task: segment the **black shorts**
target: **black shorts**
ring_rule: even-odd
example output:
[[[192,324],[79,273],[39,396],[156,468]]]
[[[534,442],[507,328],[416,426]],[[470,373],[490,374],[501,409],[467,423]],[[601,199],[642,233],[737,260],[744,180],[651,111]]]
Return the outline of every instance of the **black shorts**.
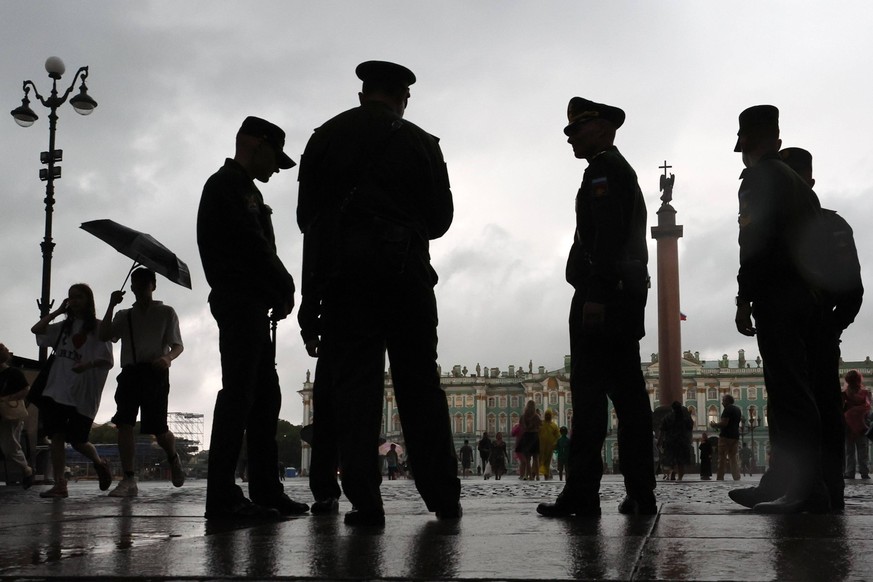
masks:
[[[117,379],[118,384],[115,396],[117,411],[111,420],[116,425],[135,426],[137,415],[141,410],[141,434],[160,435],[168,431],[167,419],[169,386],[169,370],[156,368],[149,364],[136,364],[123,367]]]
[[[42,420],[45,433],[54,439],[56,434],[64,434],[64,441],[73,444],[81,444],[89,441],[89,435],[94,420],[79,413],[75,407],[58,403],[50,397],[44,397],[40,404],[40,419]]]

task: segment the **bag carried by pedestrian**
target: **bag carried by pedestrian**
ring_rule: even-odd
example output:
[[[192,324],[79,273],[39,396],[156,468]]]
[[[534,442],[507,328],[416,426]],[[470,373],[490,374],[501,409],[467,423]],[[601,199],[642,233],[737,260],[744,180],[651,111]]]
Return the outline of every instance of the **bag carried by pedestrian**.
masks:
[[[43,398],[43,393],[46,387],[50,371],[55,359],[55,352],[65,332],[67,323],[65,322],[58,335],[58,337],[52,349],[52,353],[44,363],[37,376],[31,384],[29,393],[26,398],[26,404],[33,404],[39,408],[41,406]]]
[[[486,463],[485,467],[483,471],[483,475],[484,479],[488,479],[493,475],[492,470],[490,462],[486,462]]]
[[[23,399],[16,400],[6,400],[0,401],[0,417],[6,420],[17,421],[27,418],[28,414],[26,405]]]

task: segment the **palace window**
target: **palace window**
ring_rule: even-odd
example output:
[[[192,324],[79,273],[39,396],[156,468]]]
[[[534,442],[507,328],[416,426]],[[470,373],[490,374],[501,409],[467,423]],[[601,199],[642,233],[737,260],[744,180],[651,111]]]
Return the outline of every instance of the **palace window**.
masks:
[[[453,428],[454,433],[458,434],[463,433],[464,425],[463,417],[460,413],[456,413],[454,417]]]
[[[549,402],[550,406],[557,406],[558,404],[558,395],[556,391],[551,391],[549,394]]]
[[[468,407],[473,407],[474,405],[474,396],[469,394],[465,396],[465,405]]]
[[[708,410],[707,416],[708,418],[708,422],[719,422],[719,413],[717,407],[711,405]]]
[[[758,396],[758,392],[757,387],[751,386],[747,388],[747,396],[748,400],[757,400]]]
[[[537,407],[541,407],[541,406],[543,402],[542,393],[538,392],[537,392],[535,393],[534,394],[533,399]]]
[[[501,413],[499,416],[498,430],[504,434],[508,435],[509,431],[509,427],[507,427],[507,417],[505,413]]]
[[[487,416],[487,429],[486,429],[490,436],[494,437],[493,436],[497,431],[497,421],[496,416],[492,413]]]
[[[689,413],[695,425],[697,422],[697,412],[695,407],[693,406],[688,406]]]
[[[614,409],[611,411],[611,415],[610,428],[615,429],[617,428],[618,423],[617,419],[617,415]]]
[[[517,396],[511,396],[510,401],[510,403],[511,407],[516,408],[520,407],[519,406],[519,397]]]
[[[686,396],[686,400],[690,400],[692,401],[696,399],[696,388],[692,387],[687,390]]]
[[[740,400],[741,398],[741,392],[740,388],[736,387],[738,388],[733,388],[731,391],[733,396],[735,400]]]
[[[712,387],[707,390],[707,399],[712,400],[718,400],[718,393],[717,388],[713,387]]]
[[[496,405],[496,398],[494,397],[488,397],[487,400],[487,406],[490,408],[494,408]]]
[[[573,412],[572,408],[568,408],[566,412],[566,424],[568,428],[572,426],[572,422]]]
[[[470,434],[474,433],[474,417],[472,413],[468,413],[466,416],[466,423],[465,432]]]
[[[500,396],[499,399],[499,405],[502,409],[507,407],[507,397],[505,396]]]
[[[511,431],[512,428],[519,423],[519,416],[518,414],[513,412],[510,417],[511,421],[511,426],[507,432]]]
[[[565,403],[568,407],[572,405],[572,395],[568,390],[565,395]]]

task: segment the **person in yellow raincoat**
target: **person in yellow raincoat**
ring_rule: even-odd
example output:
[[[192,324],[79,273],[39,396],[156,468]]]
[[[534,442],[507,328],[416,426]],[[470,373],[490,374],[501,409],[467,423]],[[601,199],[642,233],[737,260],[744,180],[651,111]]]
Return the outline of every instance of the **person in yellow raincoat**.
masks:
[[[544,418],[539,430],[539,446],[540,444],[539,459],[540,463],[539,472],[543,475],[545,479],[551,479],[551,462],[554,450],[560,435],[559,427],[553,419],[551,410],[547,409],[544,414]]]

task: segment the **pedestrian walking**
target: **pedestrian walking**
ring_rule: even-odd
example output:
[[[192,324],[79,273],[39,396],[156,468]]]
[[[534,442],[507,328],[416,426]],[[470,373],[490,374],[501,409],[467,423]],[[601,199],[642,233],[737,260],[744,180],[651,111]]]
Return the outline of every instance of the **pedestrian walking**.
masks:
[[[406,454],[417,488],[429,510],[442,519],[460,518],[460,485],[446,399],[440,387],[436,361],[437,315],[434,286],[438,280],[429,260],[429,241],[440,237],[449,229],[454,212],[446,167],[437,139],[404,118],[414,74],[404,66],[382,61],[368,61],[357,66],[356,75],[364,82],[359,96],[360,106],[339,114],[319,127],[310,138],[302,158],[297,219],[308,245],[316,246],[310,268],[323,290],[323,334],[332,351],[333,397],[338,404],[337,423],[343,490],[355,508],[343,518],[348,525],[379,526],[385,523],[377,455],[383,399],[386,349],[391,360],[395,396],[404,427]]]
[[[108,495],[112,497],[133,497],[139,495],[134,463],[135,443],[134,428],[138,414],[141,414],[140,433],[155,435],[155,441],[165,452],[171,471],[171,481],[175,487],[181,487],[185,481],[185,475],[176,446],[175,438],[168,425],[169,369],[172,363],[184,350],[177,315],[174,308],[152,298],[157,285],[155,273],[145,267],[134,270],[131,276],[131,289],[136,299],[132,307],[114,313],[115,308],[123,301],[125,292],[120,290],[111,294],[108,308],[98,328],[100,341],[121,341],[121,372],[117,379],[118,384],[115,396],[117,410],[112,419],[118,430],[118,448],[124,477]]]
[[[273,174],[296,165],[284,152],[285,134],[279,127],[261,118],[247,117],[237,132],[234,157],[207,180],[202,193],[197,219],[197,240],[204,272],[211,289],[209,296],[210,309],[219,329],[222,381],[214,409],[207,480],[206,517],[212,519],[275,519],[282,515],[297,515],[308,511],[308,506],[287,497],[277,474],[278,448],[276,439],[281,395],[275,364],[275,347],[270,337],[271,323],[287,318],[294,305],[294,282],[277,253],[271,213],[254,181],[267,183]],[[250,501],[235,483],[234,473],[246,433]]]
[[[492,442],[487,432],[483,432],[482,437],[477,444],[477,449],[479,453],[482,471],[484,472],[485,466],[489,461]]]
[[[683,480],[685,468],[691,461],[691,446],[693,423],[689,412],[680,402],[674,401],[671,406],[671,411],[662,420],[660,430],[662,443],[664,450],[664,461],[665,471],[670,471],[670,480]]]
[[[616,107],[574,96],[570,101],[567,112],[569,123],[564,130],[576,158],[589,161],[576,200],[576,230],[567,265],[567,280],[575,289],[570,309],[571,390],[574,407],[568,477],[564,489],[554,503],[539,504],[537,511],[546,516],[600,516],[599,488],[603,470],[601,451],[607,432],[607,398],[611,398],[617,412],[619,425],[620,470],[624,477],[626,496],[619,506],[619,512],[627,514],[656,514],[654,463],[651,444],[652,413],[640,362],[639,341],[644,335],[644,315],[648,286],[645,201],[633,169],[614,145],[616,132],[625,122],[625,112]]]
[[[560,430],[553,418],[552,410],[547,409],[544,413],[543,420],[539,432],[539,474],[549,481],[552,477],[551,463],[557,442],[560,436]]]
[[[713,448],[709,440],[708,434],[705,431],[701,436],[700,441],[698,445],[698,449],[700,457],[700,476],[701,480],[711,480],[712,472],[712,458]]]
[[[563,481],[565,471],[568,463],[570,447],[570,440],[568,436],[568,430],[566,426],[562,426],[559,430],[560,436],[556,444],[557,472],[558,470],[559,480]]]
[[[66,458],[65,442],[69,442],[75,450],[81,453],[93,463],[97,475],[100,490],[105,491],[111,486],[112,478],[108,462],[100,458],[95,447],[89,442],[89,435],[98,409],[108,372],[114,362],[110,343],[98,339],[96,311],[93,292],[89,286],[82,282],[69,287],[68,295],[59,308],[46,314],[31,329],[40,347],[53,347],[54,361],[50,368],[39,406],[44,428],[51,440],[50,451],[55,483],[53,487],[39,493],[42,498],[64,498],[68,496],[67,479],[65,474]],[[66,317],[62,323],[50,323],[63,313]]]
[[[871,410],[871,398],[870,391],[863,387],[863,376],[856,370],[851,370],[845,374],[846,386],[842,393],[844,414],[846,423],[845,436],[845,469],[844,478],[853,479],[858,471],[862,479],[870,479],[868,462],[869,450],[869,444],[866,433],[869,428],[867,420]]]
[[[520,438],[517,447],[517,451],[521,456],[521,461],[524,468],[524,480],[539,480],[539,431],[542,421],[537,412],[535,402],[530,399],[527,403],[520,420]]]
[[[473,458],[473,450],[469,443],[469,439],[464,439],[464,443],[459,450],[459,457],[461,461],[462,471],[462,477],[468,477],[471,475],[471,470]]]
[[[33,471],[21,449],[20,438],[25,419],[27,415],[25,399],[29,391],[29,384],[21,370],[11,367],[12,354],[4,344],[0,342],[0,449],[5,459],[9,459],[20,466],[22,473],[22,488],[27,489],[33,485]]]
[[[503,439],[503,432],[497,432],[489,450],[489,458],[485,465],[490,465],[495,480],[500,480],[507,471],[507,465],[510,460],[506,443]]]
[[[725,394],[722,398],[723,411],[719,421],[710,421],[710,427],[719,429],[717,453],[718,462],[717,467],[717,480],[724,480],[725,472],[729,470],[733,480],[737,481],[741,478],[738,455],[739,433],[739,428],[742,418],[742,411],[734,404],[735,400],[731,394]]]

